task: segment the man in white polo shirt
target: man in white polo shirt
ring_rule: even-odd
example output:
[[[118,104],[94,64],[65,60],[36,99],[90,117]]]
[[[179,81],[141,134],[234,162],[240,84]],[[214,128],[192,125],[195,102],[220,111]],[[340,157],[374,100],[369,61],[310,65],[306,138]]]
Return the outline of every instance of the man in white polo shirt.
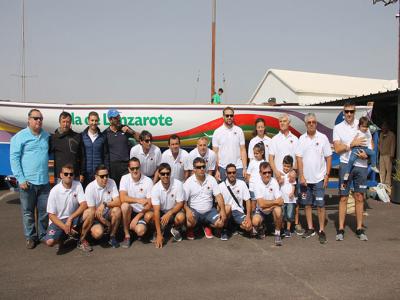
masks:
[[[151,200],[154,212],[154,219],[156,234],[155,246],[160,249],[163,245],[163,237],[165,231],[171,224],[170,231],[175,241],[178,242],[182,240],[180,229],[185,220],[185,215],[182,210],[184,205],[184,194],[182,182],[177,179],[172,178],[171,174],[172,174],[170,165],[167,163],[161,163],[158,169],[158,173],[160,177],[160,181],[153,186],[151,194]]]
[[[269,162],[271,165],[275,177],[279,184],[284,184],[283,160],[285,156],[290,155],[293,159],[294,163],[293,168],[297,170],[296,157],[296,151],[298,144],[298,139],[295,135],[290,132],[290,125],[291,121],[288,114],[285,113],[278,116],[280,129],[279,133],[274,136],[271,141],[269,149]],[[299,221],[299,204],[296,204],[295,213],[295,231],[297,235],[304,235],[304,230]]]
[[[363,228],[363,217],[364,195],[367,189],[367,178],[368,174],[367,155],[362,149],[358,153],[358,157],[350,174],[349,179],[345,187],[343,185],[343,178],[352,148],[358,146],[366,146],[366,141],[364,137],[357,137],[358,124],[358,120],[355,119],[355,113],[356,109],[354,104],[348,101],[344,106],[344,120],[335,126],[333,132],[333,140],[335,152],[340,155],[339,178],[339,193],[340,197],[339,208],[339,226],[337,231],[336,240],[341,242],[344,238],[344,229],[348,196],[349,194],[351,183],[353,183],[354,191],[356,218],[357,223],[356,228],[356,234],[360,240],[364,241],[368,240]]]
[[[151,179],[141,173],[141,165],[139,159],[133,156],[128,163],[129,174],[124,175],[121,179],[120,187],[121,209],[122,211],[123,225],[125,237],[121,245],[124,248],[129,248],[131,239],[129,229],[136,233],[139,238],[143,237],[147,230],[147,224],[153,220],[153,213],[151,210],[151,192],[153,185],[153,183]]]
[[[153,178],[158,166],[161,162],[161,156],[162,158],[161,150],[156,145],[152,144],[152,134],[144,129],[139,136],[139,142],[141,143],[133,147],[130,152],[130,158],[136,157],[140,160],[141,173],[148,177]]]
[[[305,117],[305,125],[308,131],[302,135],[299,140],[299,146],[296,153],[299,174],[301,195],[301,202],[305,207],[305,211],[308,228],[302,237],[307,238],[315,235],[315,232],[312,219],[312,205],[317,207],[319,226],[319,240],[321,244],[326,244],[326,236],[324,231],[325,223],[325,204],[324,200],[325,190],[328,184],[332,158],[332,150],[328,139],[326,135],[317,131],[317,120],[314,113],[308,113]]]
[[[106,166],[101,164],[95,168],[95,180],[88,184],[85,191],[85,196],[89,207],[92,211],[96,222],[91,228],[91,234],[94,239],[99,240],[103,237],[105,230],[110,233],[108,244],[114,248],[118,248],[119,244],[116,238],[116,233],[120,223],[122,215],[121,214],[121,203],[117,186],[115,181],[109,177],[109,172]]]
[[[252,228],[251,215],[251,208],[250,193],[248,188],[245,182],[241,180],[236,180],[236,166],[232,164],[228,164],[226,168],[227,175],[227,179],[219,184],[220,189],[225,203],[225,209],[228,220],[232,216],[234,223],[240,226],[240,228],[248,232],[250,232]],[[225,229],[221,234],[221,240],[227,240],[229,236]],[[246,214],[244,210],[243,201],[246,205]]]
[[[73,180],[74,176],[73,164],[67,164],[62,166],[60,174],[61,181],[51,189],[47,204],[47,212],[49,216],[49,224],[45,238],[46,244],[51,247],[58,243],[62,246],[64,240],[68,237],[75,238],[78,234],[78,226],[80,222],[80,219],[87,208],[84,192],[81,183]],[[91,221],[90,217],[85,216],[83,222],[80,240],[78,244],[78,248],[86,252],[92,251],[92,248],[86,240],[87,233],[90,227]]]
[[[225,205],[217,181],[210,175],[206,174],[205,169],[206,165],[204,159],[198,157],[193,161],[194,173],[192,176],[188,178],[184,184],[184,189],[187,202],[185,204],[185,209],[187,225],[187,239],[192,240],[195,238],[193,230],[195,226],[199,223],[205,226],[204,230],[206,238],[212,238],[213,236],[212,232],[208,225],[218,229],[222,229],[226,220]],[[213,206],[214,202],[213,195],[220,208],[220,213]]]
[[[272,178],[272,168],[268,162],[262,162],[259,167],[261,177],[262,181],[256,186],[255,195],[257,202],[257,206],[252,221],[254,227],[256,228],[258,237],[263,239],[265,236],[262,224],[265,217],[272,212],[275,226],[275,246],[282,246],[280,231],[282,227],[282,207],[284,203],[278,182],[275,178]]]
[[[169,149],[168,149],[162,153],[161,163],[165,163],[169,164],[172,170],[171,177],[178,180],[182,182],[186,180],[189,176],[189,170],[187,170],[187,162],[189,154],[186,150],[180,148],[180,138],[175,133],[169,137],[168,143]],[[156,172],[154,182],[157,182],[159,178],[158,172]]]
[[[222,181],[226,180],[226,167],[229,163],[233,163],[237,168],[237,178],[242,180],[246,177],[247,159],[244,134],[242,129],[234,124],[234,109],[231,107],[226,107],[223,111],[223,117],[224,123],[218,128],[214,132],[212,140],[213,149],[217,156],[217,163],[218,167],[216,171],[215,178]]]
[[[200,157],[204,159],[206,163],[206,171],[209,175],[213,175],[216,169],[216,163],[217,159],[216,155],[214,151],[208,148],[209,141],[208,137],[205,136],[201,137],[197,140],[197,146],[189,153],[189,157],[187,161],[187,170],[191,170],[193,175],[193,160],[198,157]]]

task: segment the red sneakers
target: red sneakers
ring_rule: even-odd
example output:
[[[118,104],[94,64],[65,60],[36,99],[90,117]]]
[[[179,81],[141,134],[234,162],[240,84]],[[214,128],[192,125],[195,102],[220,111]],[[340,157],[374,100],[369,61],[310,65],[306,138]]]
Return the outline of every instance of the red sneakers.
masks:
[[[186,234],[186,238],[189,240],[193,240],[195,239],[195,235],[194,234],[193,229],[187,229]]]
[[[213,238],[213,234],[211,228],[207,226],[205,226],[204,228],[203,226],[204,233],[206,238],[209,239]]]

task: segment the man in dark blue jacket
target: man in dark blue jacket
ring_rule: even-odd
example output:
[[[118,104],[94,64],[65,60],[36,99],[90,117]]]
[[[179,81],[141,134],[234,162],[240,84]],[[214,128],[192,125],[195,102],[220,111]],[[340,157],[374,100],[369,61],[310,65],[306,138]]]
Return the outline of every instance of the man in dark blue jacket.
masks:
[[[84,188],[92,181],[94,180],[95,170],[97,166],[104,163],[105,151],[107,151],[107,147],[105,147],[105,136],[98,127],[99,121],[99,116],[97,112],[91,111],[88,116],[88,122],[89,126],[81,133],[83,142],[84,158],[84,162],[82,173],[84,177],[84,181],[83,184]]]

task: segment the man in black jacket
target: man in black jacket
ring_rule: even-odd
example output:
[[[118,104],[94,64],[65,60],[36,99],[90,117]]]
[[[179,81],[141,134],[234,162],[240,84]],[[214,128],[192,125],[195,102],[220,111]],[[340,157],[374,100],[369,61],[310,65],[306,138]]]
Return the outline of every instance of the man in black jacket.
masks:
[[[56,129],[50,140],[50,151],[54,156],[54,170],[55,178],[59,178],[59,175],[61,171],[61,167],[67,164],[72,164],[74,167],[75,178],[83,182],[83,177],[81,173],[82,168],[84,164],[82,138],[80,134],[75,132],[71,129],[71,122],[72,118],[70,113],[63,111],[59,116],[59,128]]]

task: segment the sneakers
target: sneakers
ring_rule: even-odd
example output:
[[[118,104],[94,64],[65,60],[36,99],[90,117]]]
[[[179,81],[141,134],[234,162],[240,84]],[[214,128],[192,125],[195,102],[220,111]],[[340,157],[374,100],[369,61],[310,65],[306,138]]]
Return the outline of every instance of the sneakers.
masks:
[[[83,240],[79,242],[78,243],[77,248],[83,251],[84,252],[89,252],[93,251],[93,249],[87,241],[88,240]]]
[[[295,227],[295,232],[298,236],[302,236],[305,232],[306,231],[302,228],[301,224],[296,224]]]
[[[380,173],[376,166],[374,166],[372,167],[371,165],[371,170],[374,171],[376,173]]]
[[[189,240],[194,240],[195,238],[194,232],[192,228],[189,229],[189,227],[186,232],[186,238]]]
[[[213,238],[213,234],[211,228],[207,226],[205,226],[203,227],[204,233],[206,238],[209,239]]]
[[[275,246],[282,246],[282,240],[280,235],[275,235],[275,239],[274,240]]]
[[[36,243],[33,239],[30,239],[26,240],[26,248],[29,249],[34,249],[36,247]]]
[[[256,238],[259,239],[264,239],[265,237],[265,230],[263,226],[262,226],[257,229]]]
[[[327,242],[326,235],[324,231],[320,231],[319,234],[319,240],[320,244],[326,244]]]
[[[288,230],[286,229],[284,232],[284,237],[287,238],[291,238],[292,237],[292,233]]]
[[[126,249],[130,247],[130,237],[125,237],[123,241],[120,243],[121,247]]]
[[[172,234],[174,241],[178,242],[182,241],[182,236],[179,230],[173,227],[171,227],[170,232]]]
[[[344,239],[344,230],[338,230],[336,236],[336,241],[343,241]]]
[[[305,238],[309,238],[315,236],[315,234],[316,234],[314,229],[308,229],[308,231],[307,229],[302,237]]]
[[[229,237],[227,229],[224,228],[221,233],[221,238],[220,236],[221,241],[226,241],[230,238]]]
[[[368,241],[368,238],[363,229],[358,229],[357,231],[356,229],[356,234],[358,238],[362,241]]]
[[[118,248],[120,245],[116,239],[115,236],[110,236],[110,238],[108,242],[111,247],[114,248]]]

